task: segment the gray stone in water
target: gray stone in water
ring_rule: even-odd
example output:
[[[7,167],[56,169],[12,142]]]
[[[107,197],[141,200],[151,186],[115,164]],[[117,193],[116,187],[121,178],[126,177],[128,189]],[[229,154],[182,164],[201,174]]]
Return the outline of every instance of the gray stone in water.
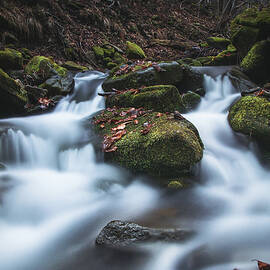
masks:
[[[158,241],[169,242],[174,242],[183,241],[189,239],[194,233],[190,231],[179,229],[159,229],[144,227],[134,223],[127,222],[116,220],[117,221],[112,221],[105,226],[99,234],[96,240],[96,244],[100,246],[119,247],[123,247],[132,245],[137,243],[154,242]]]
[[[0,163],[0,171],[6,170],[6,166],[4,164]]]

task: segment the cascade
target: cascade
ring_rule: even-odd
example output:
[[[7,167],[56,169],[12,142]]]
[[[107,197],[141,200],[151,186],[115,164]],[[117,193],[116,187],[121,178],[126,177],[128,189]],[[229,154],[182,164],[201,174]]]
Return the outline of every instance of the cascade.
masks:
[[[234,269],[256,270],[256,266],[250,259],[270,260],[270,242],[268,238],[270,231],[270,197],[267,193],[270,189],[269,171],[261,165],[256,155],[256,147],[244,137],[232,131],[227,121],[228,108],[239,96],[226,76],[220,75],[213,77],[205,75],[205,84],[206,94],[196,111],[183,115],[197,127],[205,146],[204,156],[198,169],[198,186],[176,194],[167,194],[155,187],[147,185],[142,179],[134,177],[126,171],[104,163],[97,158],[88,128],[83,123],[88,116],[104,108],[104,98],[97,95],[106,76],[100,72],[95,71],[78,74],[75,79],[75,90],[73,94],[62,99],[53,112],[41,115],[0,120],[0,161],[7,165],[8,170],[0,172],[0,237],[2,245],[0,245],[0,269],[7,270],[91,269],[120,269],[122,256],[115,254],[108,259],[103,253],[96,253],[94,241],[101,228],[111,220],[120,219],[132,221],[147,219],[148,215],[162,208],[174,208],[179,212],[168,222],[176,227],[187,227],[197,232],[190,241],[179,244],[150,244],[139,246],[137,251],[148,254],[145,258],[125,269],[191,270]]]

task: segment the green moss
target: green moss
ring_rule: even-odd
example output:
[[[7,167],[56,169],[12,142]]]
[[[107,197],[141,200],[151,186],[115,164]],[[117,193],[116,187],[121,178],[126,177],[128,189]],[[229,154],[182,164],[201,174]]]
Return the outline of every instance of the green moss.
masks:
[[[51,76],[53,75],[66,76],[67,72],[67,69],[62,67],[58,65],[51,59],[44,56],[36,56],[31,59],[31,60],[27,65],[25,68],[25,72],[30,75],[38,74],[41,78],[46,79]]]
[[[200,47],[205,48],[209,46],[207,43],[208,42],[203,42],[205,43],[200,43]]]
[[[231,107],[228,118],[230,124],[234,131],[242,133],[256,138],[259,142],[264,144],[268,149],[270,146],[270,111],[270,103],[267,99],[259,97],[247,96],[240,99]]]
[[[112,58],[108,57],[106,57],[103,59],[105,63],[107,63],[112,62]]]
[[[246,74],[254,81],[257,83],[261,83],[262,84],[268,82],[270,77],[270,41],[261,41],[256,43],[248,53],[246,57],[242,60],[241,65],[241,67]]]
[[[195,60],[199,61],[203,66],[207,66],[210,65],[211,62],[213,58],[212,56],[208,56],[204,57],[200,57]]]
[[[227,51],[231,53],[237,52],[237,50],[235,46],[231,44],[227,46]]]
[[[207,44],[211,47],[219,49],[223,49],[227,48],[227,46],[231,43],[230,40],[226,39],[227,38],[215,37],[209,37],[207,40]]]
[[[4,69],[5,70],[18,69],[22,69],[23,59],[23,58],[22,54],[18,51],[14,50],[15,49],[6,48],[5,50],[1,51],[0,52],[0,67]]]
[[[103,59],[104,55],[104,49],[102,47],[98,46],[93,46],[92,48],[94,52],[97,59]]]
[[[181,111],[186,110],[183,104],[182,99],[176,87],[171,85],[157,85],[155,86],[146,87],[140,90],[139,93],[135,94],[131,91],[125,92],[122,94],[118,94],[111,97],[106,100],[106,106],[110,107],[114,106],[121,107],[127,106],[129,107],[133,107],[137,108],[142,107],[146,109],[152,109],[156,111],[163,112],[172,112],[176,110]]]
[[[157,118],[154,112],[137,118],[139,122],[136,126],[132,122],[126,126],[127,134],[114,144],[119,148],[115,152],[109,153],[105,153],[105,160],[118,164],[137,173],[142,172],[153,176],[166,177],[178,177],[189,174],[192,166],[201,160],[203,152],[203,148],[196,129],[191,123],[186,120],[182,120],[168,119],[167,114]],[[104,130],[96,126],[96,131],[101,135],[106,134],[110,135],[113,125],[106,123]],[[148,134],[142,136],[141,131],[145,122],[149,122],[153,124]],[[119,117],[112,116],[112,113],[106,111],[98,117],[103,118],[109,116],[117,119]],[[124,110],[119,108],[119,111]]]
[[[113,61],[118,64],[122,64],[126,62],[126,59],[119,53],[117,52],[114,54]]]
[[[257,23],[256,19],[258,14],[258,9],[256,8],[249,8],[245,10],[235,18],[232,22],[233,24],[237,24],[245,26],[257,27]]]
[[[224,50],[216,56],[212,58],[211,63],[210,61],[209,65],[220,66],[233,65],[237,64],[237,54],[236,52],[232,52],[229,50]]]
[[[110,63],[106,63],[108,64],[106,65],[108,69],[112,69],[118,66],[118,64],[113,62],[108,62]]]
[[[115,49],[114,48],[109,46],[105,46],[103,49],[104,53],[104,56],[107,57],[113,57],[114,53],[115,53]]]
[[[173,189],[183,189],[185,187],[183,183],[181,181],[175,180],[173,180],[168,183],[168,188]]]
[[[69,61],[65,62],[62,66],[67,69],[69,70],[76,71],[84,71],[88,70],[88,68],[84,66],[79,65],[72,61]]]
[[[27,93],[22,89],[21,88],[19,84],[0,68],[0,86],[1,98],[3,98],[3,96],[10,96],[11,102],[12,103],[25,104],[27,101]]]
[[[127,48],[127,54],[128,58],[133,59],[141,59],[146,58],[146,56],[143,50],[136,44],[129,41],[126,42]]]

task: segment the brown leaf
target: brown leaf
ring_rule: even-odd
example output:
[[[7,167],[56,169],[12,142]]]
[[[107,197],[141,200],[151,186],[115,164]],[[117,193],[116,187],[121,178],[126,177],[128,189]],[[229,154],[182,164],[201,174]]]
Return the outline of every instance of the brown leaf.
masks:
[[[100,128],[103,128],[101,129],[105,128],[105,124],[104,123],[100,125]]]
[[[134,120],[133,122],[136,126],[139,122],[138,120]]]
[[[116,146],[114,146],[108,149],[104,149],[106,150],[104,151],[108,153],[109,152],[115,152],[116,151],[118,147]]]
[[[111,129],[112,131],[116,131],[125,129],[126,125],[127,124],[122,123],[124,124],[121,124],[116,127]]]
[[[258,265],[258,269],[261,270],[270,270],[270,264],[257,260],[254,261],[257,261]]]
[[[127,114],[127,112],[123,111],[118,115],[121,116],[126,116]]]
[[[156,117],[158,118],[164,115],[161,113],[157,113]]]

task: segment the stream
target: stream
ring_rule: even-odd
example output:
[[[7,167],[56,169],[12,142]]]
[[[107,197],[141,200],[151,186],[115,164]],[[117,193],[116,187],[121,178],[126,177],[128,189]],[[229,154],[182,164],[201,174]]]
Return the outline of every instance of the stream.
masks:
[[[102,160],[102,154],[96,154],[94,146],[95,137],[91,131],[90,122],[85,121],[90,115],[104,108],[104,98],[97,95],[106,76],[102,72],[93,71],[77,74],[75,81],[75,90],[73,94],[62,99],[53,112],[36,116],[21,117],[0,120],[0,162],[4,163],[8,169],[0,172],[0,270],[105,270],[109,269],[152,270],[257,270],[256,262],[250,260],[255,259],[270,262],[270,195],[269,169],[263,166],[258,157],[256,146],[245,137],[233,132],[227,121],[228,108],[241,95],[236,92],[227,76],[215,74],[215,76],[204,75],[206,94],[195,111],[183,115],[196,126],[205,145],[204,156],[197,169],[195,177],[198,183],[195,187],[178,192],[172,192],[147,184],[144,176],[135,176],[123,169],[106,164]],[[168,244],[160,243],[140,245],[135,249],[119,250],[108,250],[95,247],[95,237],[110,220],[129,220],[147,226],[193,229],[197,234],[188,242]]]

